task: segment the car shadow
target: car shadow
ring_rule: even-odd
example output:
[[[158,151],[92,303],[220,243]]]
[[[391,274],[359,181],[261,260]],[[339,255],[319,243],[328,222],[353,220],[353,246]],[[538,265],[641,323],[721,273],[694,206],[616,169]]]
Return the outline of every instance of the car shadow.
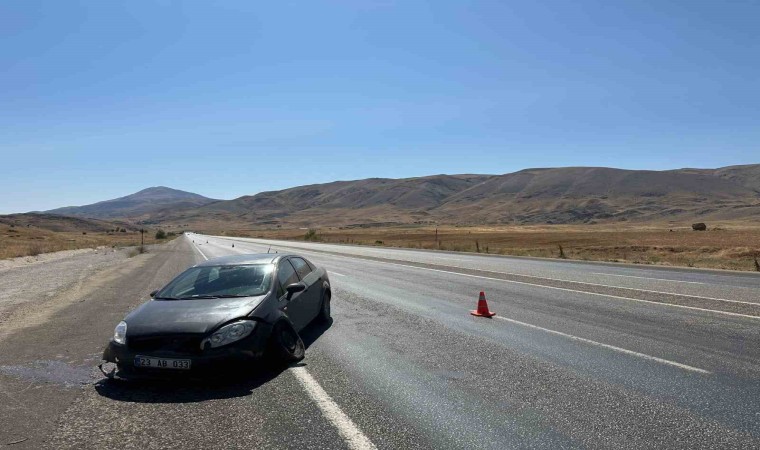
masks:
[[[302,329],[299,334],[304,344],[307,349],[323,334],[331,327],[333,323],[333,319],[331,317],[329,321],[320,323],[318,322],[314,322]]]
[[[93,384],[97,393],[112,400],[136,403],[189,403],[248,396],[261,386],[276,378],[289,367],[264,358],[255,368],[243,368],[233,373],[215,374],[193,378],[118,380],[105,378]],[[307,349],[332,326],[333,320],[327,322],[310,324],[299,333]],[[302,365],[302,363],[295,363],[290,366]]]

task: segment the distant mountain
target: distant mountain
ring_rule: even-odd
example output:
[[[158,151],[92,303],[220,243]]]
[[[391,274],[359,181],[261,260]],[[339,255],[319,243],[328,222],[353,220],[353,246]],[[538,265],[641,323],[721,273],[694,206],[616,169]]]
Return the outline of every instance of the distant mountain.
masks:
[[[451,196],[438,212],[443,221],[456,221],[469,216],[482,223],[579,223],[595,221],[618,221],[623,220],[646,221],[696,219],[733,219],[760,217],[760,164],[711,170],[684,169],[665,171],[649,171],[588,167],[545,169],[531,169],[494,177],[474,187]]]
[[[153,187],[125,197],[84,206],[61,208],[46,212],[61,215],[107,219],[123,219],[146,224],[170,224],[210,229],[245,228],[260,226],[370,226],[400,224],[527,224],[638,221],[742,220],[760,219],[760,164],[709,169],[683,169],[664,171],[627,170],[599,167],[538,168],[501,175],[439,175],[401,179],[376,178],[302,186],[278,191],[270,191],[226,201],[213,200],[199,195],[162,187]]]
[[[407,223],[427,219],[427,210],[442,205],[450,196],[490,179],[491,175],[436,175],[426,177],[402,179],[390,179],[376,178],[354,181],[343,181],[305,186],[241,197],[233,200],[219,202],[195,209],[163,211],[150,217],[153,223],[167,222],[189,224],[241,225],[262,224],[308,225],[317,223],[324,224],[343,224],[373,222],[400,222]]]
[[[182,209],[164,209],[145,216],[146,223],[172,223],[211,228],[266,226],[368,226],[384,224],[437,223],[454,224],[521,224],[635,221],[741,220],[760,219],[760,164],[709,169],[684,169],[664,171],[627,170],[598,167],[539,168],[501,175],[440,175],[402,179],[370,179],[311,185],[269,192]]]
[[[59,208],[47,211],[45,213],[67,216],[107,219],[120,218],[136,218],[166,209],[178,209],[195,208],[218,201],[193,193],[161,186],[148,188],[127,196],[83,206],[72,206]]]

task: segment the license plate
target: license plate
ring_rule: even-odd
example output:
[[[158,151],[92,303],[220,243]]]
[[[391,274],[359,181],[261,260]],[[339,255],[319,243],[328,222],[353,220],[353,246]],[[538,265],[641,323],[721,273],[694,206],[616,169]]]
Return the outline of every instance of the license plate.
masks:
[[[159,358],[139,355],[134,357],[134,365],[137,367],[149,368],[168,369],[189,370],[191,365],[191,359],[181,359]]]

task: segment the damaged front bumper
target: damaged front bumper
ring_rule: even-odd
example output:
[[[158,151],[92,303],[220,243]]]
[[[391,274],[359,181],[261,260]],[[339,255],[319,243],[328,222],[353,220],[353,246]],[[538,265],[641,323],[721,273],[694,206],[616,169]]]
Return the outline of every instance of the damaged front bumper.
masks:
[[[128,339],[127,345],[118,344],[111,340],[104,351],[99,369],[108,379],[154,379],[159,378],[219,376],[239,372],[241,366],[249,366],[262,358],[267,348],[272,327],[265,324],[259,324],[251,335],[239,341],[217,348],[202,350],[198,347],[197,351],[177,351],[172,349],[160,348],[150,350],[130,348]],[[157,358],[180,359],[189,359],[191,363],[190,370],[148,368],[135,366],[135,359],[138,355]]]

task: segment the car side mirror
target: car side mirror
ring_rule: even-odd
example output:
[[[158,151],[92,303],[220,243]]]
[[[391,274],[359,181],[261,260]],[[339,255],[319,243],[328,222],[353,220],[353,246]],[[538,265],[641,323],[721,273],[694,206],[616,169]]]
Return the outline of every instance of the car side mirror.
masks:
[[[288,301],[293,295],[293,294],[304,291],[306,288],[305,284],[298,282],[300,283],[295,283],[291,284],[286,287],[287,297]]]
[[[158,292],[158,290],[153,290],[155,291],[150,292],[150,294],[149,294],[151,298],[154,298],[155,296]]]

